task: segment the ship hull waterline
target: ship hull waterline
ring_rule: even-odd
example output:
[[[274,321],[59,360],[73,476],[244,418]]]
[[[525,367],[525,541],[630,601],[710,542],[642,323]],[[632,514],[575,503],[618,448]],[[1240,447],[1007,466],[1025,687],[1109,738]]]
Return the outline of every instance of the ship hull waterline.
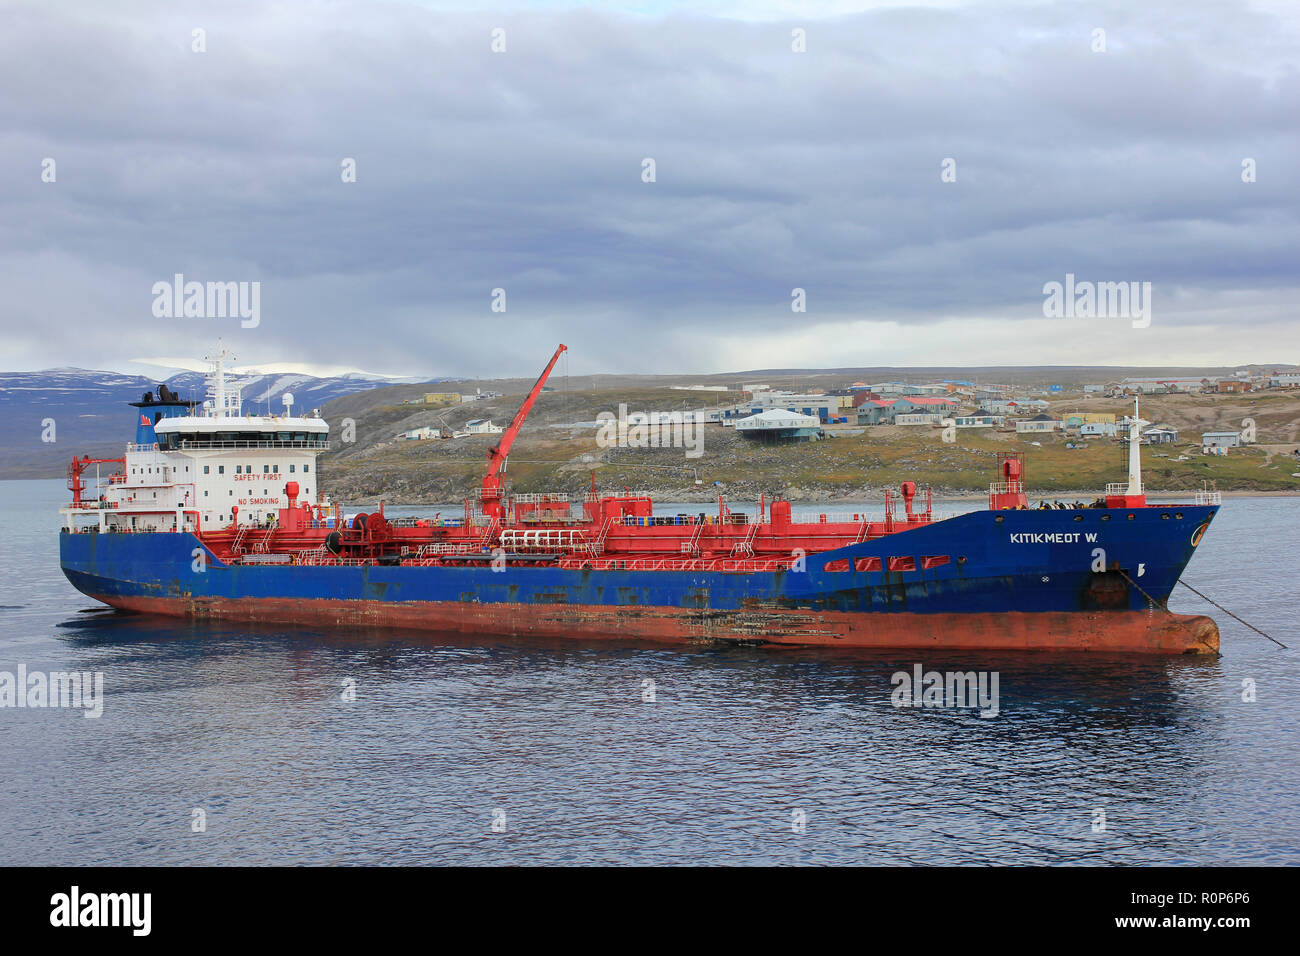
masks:
[[[359,600],[246,598],[203,600],[90,595],[122,612],[238,622],[333,627],[380,627],[473,635],[611,640],[630,639],[677,643],[708,642],[817,647],[936,650],[1035,650],[1173,654],[1218,654],[1220,637],[1216,623],[1207,616],[1148,611],[954,613],[916,614],[902,612],[876,615],[772,609],[740,611],[710,611],[649,607],[494,605],[413,602],[408,604]]]

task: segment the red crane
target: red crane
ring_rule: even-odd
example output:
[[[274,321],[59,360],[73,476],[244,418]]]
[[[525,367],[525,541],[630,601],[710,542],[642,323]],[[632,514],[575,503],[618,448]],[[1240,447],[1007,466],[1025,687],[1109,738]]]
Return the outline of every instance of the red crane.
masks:
[[[88,456],[80,458],[75,456],[68,469],[68,487],[73,493],[72,507],[79,508],[85,506],[81,495],[85,489],[85,484],[81,477],[86,468],[92,464],[118,464],[125,465],[125,458],[92,458]]]
[[[506,515],[502,502],[503,492],[500,474],[516,437],[560,356],[568,347],[561,343],[549,362],[529,392],[509,425],[505,430],[500,441],[487,452],[488,468],[482,482],[480,497],[480,509],[483,514],[499,519]]]

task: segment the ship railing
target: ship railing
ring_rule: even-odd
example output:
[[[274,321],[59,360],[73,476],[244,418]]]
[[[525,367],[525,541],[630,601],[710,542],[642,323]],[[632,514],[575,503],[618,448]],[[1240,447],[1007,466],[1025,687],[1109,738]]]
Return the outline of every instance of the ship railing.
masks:
[[[829,524],[860,525],[866,522],[884,519],[873,519],[866,513],[837,512],[835,513],[825,513],[794,515],[791,520],[795,524]]]
[[[176,446],[183,450],[220,449],[247,449],[256,448],[279,449],[306,449],[327,450],[331,447],[329,440],[312,440],[226,441],[217,441],[182,441]]]
[[[455,543],[439,542],[420,546],[415,554],[416,558],[437,555],[483,553],[483,546],[478,543]]]
[[[152,443],[127,443],[126,450],[129,452],[145,452],[158,450],[158,442]]]
[[[1213,491],[1204,490],[1195,492],[1194,499],[1195,505],[1213,505],[1217,506],[1222,504],[1222,493],[1218,491]]]
[[[777,559],[746,558],[742,559],[724,558],[717,561],[715,569],[725,571],[752,572],[784,570],[788,568],[793,559],[785,557]]]
[[[579,570],[589,567],[595,570],[666,571],[698,571],[713,570],[747,572],[773,571],[787,569],[792,561],[789,557],[767,559],[757,558],[614,558],[567,557],[558,560],[558,566],[567,570]]]
[[[311,552],[300,552],[296,557],[296,563],[301,565],[318,566],[367,566],[375,564],[373,560],[364,558],[347,558],[339,557],[327,552],[323,554],[311,550]]]
[[[585,517],[575,515],[572,510],[554,511],[547,509],[538,509],[517,517],[516,524],[529,526],[534,525],[564,523],[585,523]]]
[[[1024,482],[1017,480],[1012,481],[997,481],[990,484],[989,492],[991,495],[1014,494],[1025,494]]]
[[[511,497],[514,503],[536,504],[534,503],[557,503],[562,502],[566,504],[570,502],[570,496],[566,493],[560,493],[548,492],[546,493],[526,493],[516,494]]]
[[[1106,484],[1105,489],[1105,494],[1109,496],[1118,496],[1127,494],[1129,486],[1127,482],[1111,482]]]

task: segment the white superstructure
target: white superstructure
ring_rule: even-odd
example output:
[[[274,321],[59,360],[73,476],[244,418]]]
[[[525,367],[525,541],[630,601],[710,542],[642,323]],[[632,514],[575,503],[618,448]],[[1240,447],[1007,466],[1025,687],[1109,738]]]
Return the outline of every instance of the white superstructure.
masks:
[[[214,530],[232,525],[263,527],[275,521],[277,510],[288,506],[287,483],[298,483],[298,504],[321,503],[315,465],[318,454],[328,448],[328,425],[323,419],[290,415],[292,397],[285,395],[285,415],[243,415],[238,383],[228,378],[224,367],[227,356],[224,350],[209,358],[208,398],[201,409],[178,399],[171,402],[141,403],[141,429],[152,432],[155,442],[132,442],[126,447],[124,473],[100,485],[97,498],[92,487],[82,507],[62,509],[71,528],[74,515],[97,516],[101,530],[135,531]]]

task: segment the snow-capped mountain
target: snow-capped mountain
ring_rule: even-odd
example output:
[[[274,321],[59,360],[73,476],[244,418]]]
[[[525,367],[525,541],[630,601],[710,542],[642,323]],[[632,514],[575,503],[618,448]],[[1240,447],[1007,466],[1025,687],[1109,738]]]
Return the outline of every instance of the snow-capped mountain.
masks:
[[[131,436],[131,410],[125,403],[140,400],[144,393],[165,384],[183,398],[202,400],[207,396],[203,372],[181,371],[164,378],[71,368],[59,368],[30,372],[0,372],[0,478],[54,477],[63,474],[74,453],[105,457],[118,456]],[[247,413],[283,412],[282,396],[292,393],[294,413],[305,414],[336,398],[361,391],[398,384],[422,384],[421,379],[373,377],[355,373],[321,378],[295,373],[262,372],[235,376],[242,386],[243,407]]]

